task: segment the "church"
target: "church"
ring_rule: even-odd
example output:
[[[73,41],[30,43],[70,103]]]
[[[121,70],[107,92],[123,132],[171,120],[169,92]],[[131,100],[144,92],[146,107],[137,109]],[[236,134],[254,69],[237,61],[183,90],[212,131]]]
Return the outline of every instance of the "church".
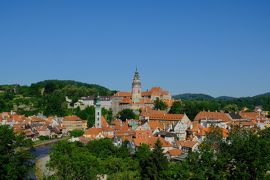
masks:
[[[131,109],[135,111],[137,111],[141,109],[151,108],[151,110],[154,106],[154,102],[156,99],[160,99],[168,105],[170,108],[173,102],[171,94],[167,91],[163,89],[160,87],[154,87],[149,90],[143,92],[142,89],[142,85],[139,73],[137,69],[136,70],[133,79],[131,92],[117,92],[112,98],[112,110],[114,115],[117,115],[116,114],[124,109]]]

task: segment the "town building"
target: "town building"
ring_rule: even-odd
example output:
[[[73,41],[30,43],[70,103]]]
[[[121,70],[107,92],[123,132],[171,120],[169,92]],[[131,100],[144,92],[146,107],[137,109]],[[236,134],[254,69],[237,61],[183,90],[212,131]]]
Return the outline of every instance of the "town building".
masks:
[[[87,127],[87,121],[85,120],[80,119],[78,116],[65,116],[63,119],[63,123],[62,121],[63,126],[68,130],[66,131],[71,131],[76,129],[77,130],[85,130]]]
[[[159,87],[154,87],[151,89],[146,91],[142,91],[142,85],[139,73],[137,69],[136,70],[133,79],[131,92],[118,92],[113,95],[112,100],[112,107],[113,115],[117,115],[116,114],[124,109],[131,109],[135,111],[137,110],[137,111],[144,108],[148,108],[147,107],[152,109],[154,106],[154,100],[159,99],[166,103],[170,108],[172,106],[173,100],[171,94],[167,91]]]
[[[96,96],[89,96],[85,97],[80,97],[82,98],[77,101],[77,103],[76,101],[72,107],[71,102],[73,101],[67,98],[66,99],[67,103],[68,101],[68,107],[71,108],[80,108],[82,110],[86,109],[88,107],[95,106]],[[101,109],[102,108],[109,110],[112,108],[112,100],[110,96],[100,96],[99,99],[101,105]]]

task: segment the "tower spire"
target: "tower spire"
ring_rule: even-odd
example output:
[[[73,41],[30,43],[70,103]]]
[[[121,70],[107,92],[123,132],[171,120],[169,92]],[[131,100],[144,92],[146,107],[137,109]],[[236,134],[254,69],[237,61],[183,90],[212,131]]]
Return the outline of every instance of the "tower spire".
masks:
[[[101,105],[100,98],[99,93],[96,99],[95,108],[95,127],[98,128],[102,128],[101,120],[102,116],[101,111]]]
[[[132,87],[132,101],[135,102],[140,102],[141,98],[141,83],[139,73],[137,67],[136,68],[136,69],[133,80]]]

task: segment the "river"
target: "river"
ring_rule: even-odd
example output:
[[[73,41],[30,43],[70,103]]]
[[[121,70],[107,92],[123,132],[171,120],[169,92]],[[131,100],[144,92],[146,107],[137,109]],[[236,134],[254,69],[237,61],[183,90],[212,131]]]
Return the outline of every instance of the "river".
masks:
[[[41,163],[43,167],[43,169],[46,163],[46,160],[48,160],[48,156],[52,148],[53,144],[49,144],[45,145],[36,147],[35,148],[34,150],[30,150],[30,151],[36,158],[37,159],[33,160],[33,163],[37,164],[38,161],[39,165]],[[29,179],[35,180],[39,178],[37,178],[35,173],[36,169],[35,168],[37,167],[34,167],[34,170],[29,174],[30,175],[26,178]],[[44,169],[42,171],[46,171]]]

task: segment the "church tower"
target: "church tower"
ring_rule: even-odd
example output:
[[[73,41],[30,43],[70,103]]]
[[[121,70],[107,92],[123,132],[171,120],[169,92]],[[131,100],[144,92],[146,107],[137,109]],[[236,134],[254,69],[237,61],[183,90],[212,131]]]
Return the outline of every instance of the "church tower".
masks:
[[[134,75],[132,86],[132,102],[140,102],[142,96],[141,95],[141,83],[139,74],[137,69],[136,67],[136,71]]]
[[[95,127],[98,128],[102,128],[101,117],[102,117],[101,110],[101,104],[99,95],[98,95],[96,100],[95,109]]]

